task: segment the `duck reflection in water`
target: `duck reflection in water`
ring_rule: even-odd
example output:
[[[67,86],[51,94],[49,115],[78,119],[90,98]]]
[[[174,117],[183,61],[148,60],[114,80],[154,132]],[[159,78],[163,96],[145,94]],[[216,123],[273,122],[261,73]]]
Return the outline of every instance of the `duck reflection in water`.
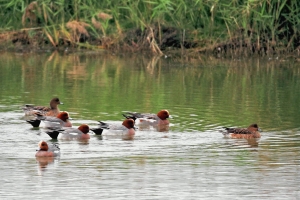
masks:
[[[39,169],[40,171],[44,171],[48,165],[49,164],[54,162],[54,157],[36,157],[36,161],[37,161],[39,165]]]
[[[250,139],[244,139],[232,140],[227,138],[226,143],[226,144],[231,146],[245,148],[245,147],[248,148],[257,148],[259,145],[259,139],[254,138]]]

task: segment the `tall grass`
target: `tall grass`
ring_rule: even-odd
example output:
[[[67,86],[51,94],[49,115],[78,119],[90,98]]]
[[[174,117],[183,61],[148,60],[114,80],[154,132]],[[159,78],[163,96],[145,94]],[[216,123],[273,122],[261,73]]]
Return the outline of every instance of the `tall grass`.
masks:
[[[297,50],[300,42],[299,28],[300,16],[300,1],[288,0],[277,1],[273,0],[190,0],[107,0],[100,1],[92,0],[1,0],[0,5],[1,20],[0,25],[0,31],[4,33],[11,31],[33,31],[50,44],[56,47],[62,44],[70,44],[75,46],[85,43],[96,46],[108,47],[121,43],[128,46],[138,46],[138,40],[126,40],[126,34],[132,30],[140,30],[134,33],[144,36],[140,42],[149,47],[156,53],[160,53],[164,42],[169,39],[174,40],[173,46],[184,49],[192,47],[198,51],[204,51],[217,49],[226,51],[240,49],[247,53],[270,54],[281,52],[291,52]],[[170,29],[175,30],[171,39]],[[172,48],[172,43],[167,45]]]

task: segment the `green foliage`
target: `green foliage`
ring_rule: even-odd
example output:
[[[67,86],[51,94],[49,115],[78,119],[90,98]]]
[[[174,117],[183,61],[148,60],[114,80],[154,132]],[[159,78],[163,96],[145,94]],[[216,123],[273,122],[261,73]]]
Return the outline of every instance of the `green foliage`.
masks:
[[[213,40],[220,42],[239,37],[240,39],[253,43],[259,49],[262,42],[269,44],[268,49],[274,46],[282,46],[295,49],[297,44],[299,35],[300,9],[300,1],[285,0],[281,1],[259,0],[190,0],[186,1],[182,0],[105,0],[101,1],[95,0],[38,0],[34,1],[26,0],[0,0],[0,6],[1,16],[0,29],[5,30],[19,30],[22,28],[39,28],[49,34],[46,38],[54,38],[68,40],[76,43],[81,35],[88,35],[92,38],[99,38],[108,36],[119,35],[131,29],[144,29],[155,26],[175,27],[182,32],[186,31],[192,33],[192,40],[196,41],[203,39]],[[68,28],[66,23],[74,21],[88,24],[91,26],[85,26],[85,30],[79,30],[79,27]],[[57,34],[61,31],[65,32],[68,29],[70,35],[75,38],[68,38],[63,34]],[[102,18],[100,12],[111,16],[108,18]]]

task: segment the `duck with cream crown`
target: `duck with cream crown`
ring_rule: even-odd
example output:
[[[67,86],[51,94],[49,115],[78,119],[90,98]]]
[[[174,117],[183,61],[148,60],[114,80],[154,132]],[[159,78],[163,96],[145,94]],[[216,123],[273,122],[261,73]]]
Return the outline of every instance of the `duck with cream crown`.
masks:
[[[127,114],[123,114],[124,117],[128,119],[132,119],[135,120],[136,125],[139,126],[139,130],[148,130],[152,127],[154,127],[157,131],[161,132],[168,131],[170,122],[169,122],[168,118],[170,118],[170,116],[169,111],[164,109],[165,110],[160,110],[157,114],[149,113],[128,112],[125,113]]]
[[[91,129],[93,132],[104,133],[101,135],[111,136],[115,136],[120,137],[123,139],[133,139],[135,134],[135,126],[134,128],[135,123],[133,119],[125,119],[122,123],[112,122],[105,122],[99,121],[99,123],[98,128],[93,128]],[[104,132],[102,131],[107,130]]]
[[[40,115],[41,114],[36,114],[36,118],[31,120],[25,120],[29,123],[34,127],[38,127],[40,126],[40,122],[43,121],[45,129],[46,128],[54,129],[57,128],[68,127],[72,127],[72,123],[70,121],[69,113],[65,111],[61,112],[56,116],[56,117]]]
[[[50,157],[59,156],[60,154],[60,149],[57,144],[54,144],[49,146],[48,143],[42,140],[43,141],[40,141],[38,145],[39,147],[39,148],[36,153],[35,156],[38,157]]]
[[[62,129],[50,130],[45,132],[53,139],[71,140],[75,139],[80,140],[86,140],[90,139],[90,137],[89,133],[90,129],[88,125],[87,124],[82,124],[77,128],[67,127]]]

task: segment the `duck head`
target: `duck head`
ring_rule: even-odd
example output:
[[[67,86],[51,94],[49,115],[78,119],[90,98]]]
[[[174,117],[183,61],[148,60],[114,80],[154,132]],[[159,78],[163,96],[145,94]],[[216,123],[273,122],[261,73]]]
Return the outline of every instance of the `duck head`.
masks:
[[[261,130],[258,126],[257,124],[251,124],[247,129],[251,131],[261,131]]]
[[[56,97],[54,98],[50,101],[50,106],[51,108],[55,108],[58,106],[56,105],[62,104],[64,103],[60,102],[59,98]]]
[[[132,119],[125,119],[122,124],[124,126],[129,129],[132,128],[134,128],[135,121]]]
[[[57,119],[58,118],[65,122],[69,119],[70,119],[69,114],[70,113],[63,111],[65,112],[61,112],[57,115]]]
[[[87,134],[89,131],[90,130],[88,125],[84,124],[80,125],[78,128],[82,133]]]
[[[40,141],[38,145],[39,147],[39,149],[37,150],[42,151],[48,151],[48,144],[44,141]]]
[[[169,114],[168,110],[162,110],[158,112],[157,115],[161,120],[167,120],[165,119],[169,118]]]

